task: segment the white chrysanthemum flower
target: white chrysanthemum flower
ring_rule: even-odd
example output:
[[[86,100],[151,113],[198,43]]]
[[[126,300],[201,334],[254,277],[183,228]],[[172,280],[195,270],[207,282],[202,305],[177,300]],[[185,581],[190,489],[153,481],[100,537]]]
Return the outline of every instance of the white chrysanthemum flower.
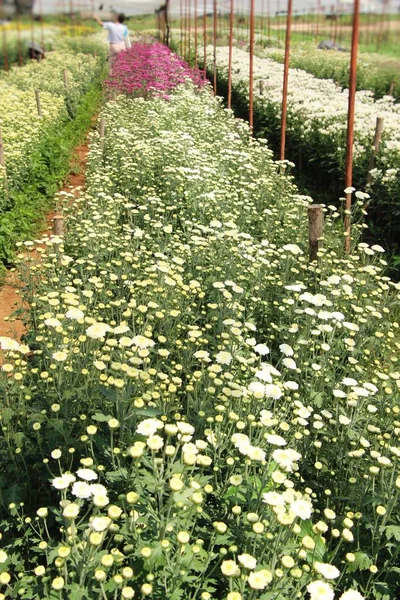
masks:
[[[224,351],[220,351],[215,357],[216,361],[218,364],[229,365],[232,361],[232,355],[228,352]]]
[[[294,360],[290,358],[284,358],[282,361],[283,365],[287,368],[291,370],[296,370],[297,368],[297,366]]]
[[[83,481],[76,481],[73,485],[71,491],[73,495],[81,499],[86,499],[90,497],[92,495],[92,491],[90,486],[87,482]]]
[[[321,575],[326,579],[335,579],[339,577],[340,575],[340,571],[333,565],[319,562],[315,562],[313,566],[314,570]]]
[[[132,339],[133,343],[137,348],[144,349],[150,348],[154,346],[155,342],[149,338],[146,337],[141,335],[138,335],[133,338]]]
[[[94,517],[91,521],[89,526],[97,532],[102,532],[106,530],[111,525],[112,521],[109,517],[102,516],[98,517]]]
[[[62,324],[60,320],[55,318],[49,318],[44,320],[45,325],[49,327],[54,327],[54,328],[62,326]]]
[[[111,327],[108,325],[104,323],[95,323],[87,328],[86,331],[86,335],[92,339],[101,339],[105,337],[107,333],[107,332],[111,331]]]
[[[251,460],[258,461],[265,461],[266,455],[265,451],[258,447],[257,447],[250,445],[249,447],[245,448],[244,454],[248,456]],[[239,451],[242,452],[242,447],[239,446]]]
[[[255,396],[257,398],[263,398],[265,395],[265,386],[263,383],[259,382],[251,382],[248,387],[249,392]]]
[[[328,583],[318,580],[312,582],[307,585],[307,590],[310,595],[310,600],[334,600],[334,591]]]
[[[361,593],[354,589],[351,589],[346,591],[340,596],[339,600],[365,600],[365,598]]]
[[[77,476],[86,481],[92,481],[97,480],[98,476],[94,470],[87,468],[80,468],[76,473]]]
[[[152,418],[148,418],[141,422],[137,427],[136,432],[140,435],[146,436],[147,437],[155,434],[157,430],[162,429],[164,426],[163,422],[157,419]]]
[[[238,555],[238,560],[241,565],[245,568],[251,570],[255,569],[257,564],[257,559],[252,556],[253,555],[247,554],[240,554],[242,555]]]
[[[280,387],[274,384],[266,384],[265,387],[265,396],[269,398],[278,399],[282,396],[282,391]]]
[[[294,354],[294,352],[291,346],[287,344],[281,344],[279,347],[280,351],[286,356],[293,356]]]
[[[99,495],[100,496],[106,496],[107,494],[107,489],[101,484],[91,484],[90,486],[91,492],[93,496]]]
[[[299,246],[295,244],[287,244],[283,246],[283,250],[284,250],[293,254],[294,255],[301,255],[304,253],[303,252]]]
[[[73,307],[72,307],[65,313],[66,318],[73,320],[77,320],[84,319],[85,315],[83,311],[77,308]]]
[[[312,512],[313,512],[313,508],[311,503],[302,499],[298,499],[291,503],[289,509],[291,513],[303,520],[307,520],[307,519],[311,518]]]
[[[2,336],[0,338],[0,349],[4,350],[5,351],[17,351],[19,350],[20,344],[15,340],[8,337]]]
[[[293,471],[293,464],[299,460],[300,460],[301,456],[297,451],[291,449],[287,449],[283,450],[278,449],[273,452],[272,457],[274,461],[278,464],[280,468],[287,472]]]
[[[158,435],[152,435],[147,438],[147,439],[146,443],[149,448],[154,451],[158,451],[159,450],[163,447],[164,443],[164,441],[162,437]]]
[[[263,494],[263,502],[271,506],[284,506],[285,502],[284,497],[280,494],[276,492],[267,492]]]
[[[270,353],[270,350],[268,346],[264,344],[258,344],[254,346],[254,351],[262,356],[266,355]]]
[[[69,474],[63,474],[63,475],[52,480],[52,486],[59,490],[67,489],[70,485],[70,484],[74,482],[76,478],[73,475]]]
[[[268,443],[270,443],[272,445],[281,446],[285,446],[287,443],[284,438],[278,435],[273,435],[271,434],[266,437],[267,444]]]
[[[272,580],[272,574],[268,570],[264,569],[259,571],[254,571],[249,574],[248,580],[248,584],[252,589],[261,590],[265,589]]]
[[[129,327],[127,325],[123,324],[121,324],[113,329],[113,333],[116,334],[123,334],[128,332],[129,331]]]

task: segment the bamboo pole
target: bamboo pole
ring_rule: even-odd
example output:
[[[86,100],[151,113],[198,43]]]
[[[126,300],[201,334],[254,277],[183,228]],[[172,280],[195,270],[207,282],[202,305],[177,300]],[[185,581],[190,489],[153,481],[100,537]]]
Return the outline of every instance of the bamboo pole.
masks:
[[[319,248],[319,241],[323,234],[323,209],[322,205],[318,204],[313,204],[308,207],[308,221],[309,243],[309,261],[311,262],[316,261],[318,257],[317,255]]]
[[[352,186],[353,149],[354,139],[354,124],[355,106],[357,58],[359,27],[359,12],[360,0],[354,0],[353,26],[350,68],[349,87],[348,112],[347,131],[346,159],[345,186],[346,189]],[[350,214],[352,203],[352,193],[346,193],[344,226],[346,238],[345,239],[345,248],[346,252],[350,252],[351,221]]]
[[[232,65],[233,43],[233,35],[234,13],[234,0],[230,0],[230,8],[229,31],[229,49],[228,72],[228,89],[227,104],[228,108],[231,108],[232,84]]]
[[[280,150],[280,160],[284,160],[285,158],[286,123],[287,119],[287,102],[288,80],[289,70],[290,48],[291,23],[292,15],[292,4],[293,0],[288,0],[287,12],[286,33],[285,49],[284,70],[283,84],[282,101],[281,131]]]
[[[376,125],[373,143],[372,150],[369,161],[367,178],[366,182],[368,186],[372,182],[372,177],[370,171],[374,168],[375,164],[375,157],[378,152],[384,124],[384,119],[381,117],[377,117],[376,121]]]

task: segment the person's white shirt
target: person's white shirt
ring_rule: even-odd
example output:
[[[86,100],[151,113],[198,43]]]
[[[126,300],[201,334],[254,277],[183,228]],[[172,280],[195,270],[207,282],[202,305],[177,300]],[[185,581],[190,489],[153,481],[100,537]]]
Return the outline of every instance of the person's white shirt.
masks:
[[[128,29],[124,24],[120,23],[107,22],[103,22],[103,27],[108,30],[108,40],[110,44],[119,44],[126,43],[126,39],[128,38]]]

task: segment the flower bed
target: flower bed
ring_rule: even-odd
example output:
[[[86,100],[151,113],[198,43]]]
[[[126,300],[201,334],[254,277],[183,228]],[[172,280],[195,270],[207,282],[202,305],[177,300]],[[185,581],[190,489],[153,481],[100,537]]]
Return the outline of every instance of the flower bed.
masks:
[[[291,68],[289,76],[288,107],[288,144],[294,156],[304,155],[309,164],[314,177],[319,178],[312,165],[319,165],[321,184],[332,181],[337,193],[344,173],[348,101],[348,90],[343,90],[332,81],[319,79],[304,71]],[[398,208],[400,161],[399,149],[400,105],[395,103],[392,97],[386,96],[374,102],[371,92],[364,90],[356,93],[354,161],[354,184],[360,188],[365,185],[377,116],[384,117],[384,130],[371,185],[369,189],[372,198],[369,210],[372,219],[377,225],[380,239],[384,239],[396,249],[400,232],[400,223],[398,219]],[[283,66],[269,59],[254,57],[254,82],[256,119],[267,137],[276,137],[279,130],[282,88]],[[234,89],[247,106],[248,100],[249,53],[235,48],[233,54],[233,67],[232,80]],[[220,81],[227,81],[228,47],[219,47],[216,52]],[[208,47],[208,64],[212,69],[212,48]],[[259,85],[260,79],[264,84],[264,93],[260,95]]]
[[[350,52],[328,51],[317,49],[314,42],[293,42],[291,46],[290,61],[291,67],[304,70],[319,78],[332,79],[343,87],[348,87],[350,63]],[[376,98],[380,98],[390,93],[398,100],[400,96],[399,83],[398,79],[399,75],[400,63],[398,59],[391,58],[374,52],[360,52],[358,56],[357,73],[357,89],[362,90],[371,90]],[[265,48],[258,50],[259,55],[283,63],[284,59],[284,41],[281,48]]]
[[[200,87],[205,83],[202,75],[199,70],[192,69],[166,46],[159,43],[152,44],[134,43],[130,49],[118,55],[114,64],[112,72],[106,83],[109,89],[132,96],[142,96],[146,97],[156,95],[167,99],[170,92],[178,85],[190,79],[196,85]]]
[[[343,256],[335,207],[327,207],[325,239],[319,266],[307,264],[306,243],[308,197],[301,196],[263,143],[250,139],[247,127],[234,119],[207,91],[187,86],[170,95],[170,101],[120,98],[105,107],[106,139],[92,138],[86,190],[69,213],[66,239],[48,238],[38,278],[34,261],[26,260],[29,337],[22,344],[2,339],[5,362],[2,368],[2,494],[4,505],[0,584],[19,597],[97,598],[145,596],[186,600],[296,598],[357,600],[395,593],[400,482],[398,470],[398,325],[391,315],[398,287],[382,275],[381,248],[361,244],[352,256]]]
[[[5,261],[10,259],[14,244],[23,231],[26,236],[31,225],[40,215],[43,200],[48,201],[49,192],[55,192],[66,170],[66,164],[71,148],[67,145],[78,140],[76,135],[68,139],[68,132],[61,133],[71,120],[76,118],[85,95],[100,78],[103,63],[100,59],[84,54],[54,51],[47,54],[47,58],[41,62],[33,61],[21,68],[15,67],[0,77],[0,122],[4,147],[5,167],[0,167],[0,260]],[[39,90],[42,116],[39,116],[34,90]],[[67,86],[64,85],[64,68],[67,72]],[[81,124],[75,126],[76,133],[80,132]]]

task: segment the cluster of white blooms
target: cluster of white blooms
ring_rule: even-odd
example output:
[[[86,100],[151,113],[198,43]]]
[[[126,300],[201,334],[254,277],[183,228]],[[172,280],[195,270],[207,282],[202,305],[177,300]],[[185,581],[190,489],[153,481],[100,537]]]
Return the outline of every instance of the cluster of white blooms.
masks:
[[[348,90],[340,87],[332,80],[318,78],[302,69],[290,69],[288,89],[288,131],[293,131],[304,143],[316,148],[316,159],[322,158],[321,153],[325,152],[335,156],[342,162],[345,156],[348,104]],[[398,179],[400,171],[400,105],[396,103],[392,96],[385,96],[375,102],[372,91],[364,90],[356,92],[354,134],[354,162],[363,164],[371,149],[378,117],[384,118],[384,132],[377,159],[377,166],[372,175],[390,188]],[[279,117],[282,100],[283,65],[273,60],[256,56],[254,60],[254,87],[255,101],[259,106],[272,109]],[[249,52],[234,47],[232,62],[232,84],[244,95],[248,96],[249,62]],[[226,76],[229,59],[229,47],[218,47],[216,51],[217,67],[222,76]],[[213,62],[213,48],[207,46],[207,61],[211,69]],[[201,48],[198,55],[202,58],[203,52]]]
[[[183,599],[192,598],[194,577],[201,600],[210,600],[216,575],[223,599],[238,600],[264,593],[306,596],[362,600],[385,574],[390,558],[376,549],[398,519],[400,414],[398,356],[399,325],[394,313],[399,287],[383,274],[382,247],[358,244],[355,226],[352,255],[345,255],[335,208],[325,207],[325,233],[317,261],[310,265],[307,255],[307,210],[311,199],[301,195],[262,141],[253,140],[245,123],[236,121],[206,89],[198,91],[188,84],[172,94],[169,101],[119,98],[105,105],[106,137],[92,136],[86,185],[71,207],[71,194],[62,194],[67,220],[66,238],[43,237],[41,265],[28,252],[35,244],[22,243],[21,261],[31,269],[23,297],[29,307],[31,360],[7,339],[1,340],[3,359],[0,380],[8,403],[20,407],[11,424],[4,428],[6,469],[27,460],[50,467],[52,492],[61,495],[61,505],[47,507],[57,518],[63,543],[72,558],[59,557],[45,569],[54,588],[69,590],[81,568],[88,586],[107,586],[125,598],[134,593],[121,571],[140,565],[130,580],[158,599],[178,590]],[[27,431],[27,437],[41,442],[30,446],[32,457],[24,456],[14,432]]]
[[[55,51],[47,53],[45,61],[33,61],[22,67],[14,67],[6,74],[0,75],[0,124],[2,135],[5,167],[0,166],[0,213],[3,207],[3,182],[6,172],[9,181],[18,183],[18,179],[24,175],[27,162],[41,140],[49,132],[60,125],[67,116],[67,112],[98,75],[99,60],[92,56],[68,52]],[[41,117],[38,113],[35,90],[39,90]],[[68,87],[64,85],[64,69],[68,72]]]

